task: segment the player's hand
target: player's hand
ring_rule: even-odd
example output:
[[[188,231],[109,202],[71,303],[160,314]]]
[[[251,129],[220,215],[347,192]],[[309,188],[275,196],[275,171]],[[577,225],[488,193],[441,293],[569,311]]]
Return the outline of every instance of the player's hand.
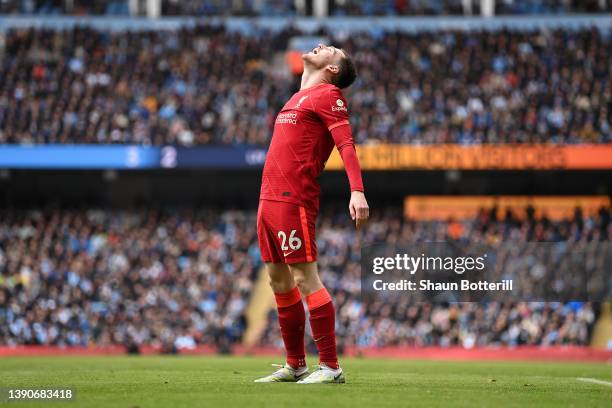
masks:
[[[349,207],[351,218],[355,223],[357,229],[360,229],[365,223],[369,217],[369,207],[367,201],[363,192],[359,191],[353,191],[350,198]]]

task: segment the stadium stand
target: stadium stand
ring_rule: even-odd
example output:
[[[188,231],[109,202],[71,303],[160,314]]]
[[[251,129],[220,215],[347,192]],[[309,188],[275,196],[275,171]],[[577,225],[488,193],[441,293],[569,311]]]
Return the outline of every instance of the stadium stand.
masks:
[[[255,214],[250,211],[219,211],[208,208],[163,210],[50,209],[2,210],[0,216],[0,345],[125,345],[135,350],[144,345],[154,345],[167,351],[207,344],[224,350],[241,341],[245,328],[245,311],[257,272],[261,266],[255,233]],[[579,211],[573,218],[555,222],[544,219],[517,220],[495,216],[493,211],[483,210],[477,218],[461,222],[461,234],[456,234],[457,226],[445,221],[431,222],[402,221],[400,208],[390,208],[377,212],[366,233],[359,236],[343,212],[329,208],[320,218],[319,252],[321,276],[334,295],[338,311],[338,328],[343,347],[357,346],[424,345],[472,347],[490,345],[587,345],[600,307],[587,302],[526,302],[410,305],[404,302],[366,303],[360,295],[359,250],[364,242],[391,241],[403,238],[419,241],[434,239],[541,241],[608,241],[612,235],[610,208],[604,208],[596,215],[583,217]],[[263,345],[281,344],[273,311],[259,343]]]
[[[55,30],[36,28],[9,29],[4,36],[0,74],[0,144],[62,144],[221,145],[267,145],[274,117],[283,103],[296,89],[296,78],[275,64],[276,50],[287,50],[288,37],[301,33],[291,27],[276,33],[261,31],[257,36],[230,31],[219,25],[201,25],[169,31],[108,32],[89,27]],[[356,143],[553,143],[557,144],[608,143],[612,138],[610,105],[612,67],[606,63],[610,42],[610,29],[583,28],[575,31],[542,29],[487,31],[438,31],[363,33],[348,37],[339,32],[335,41],[354,55],[360,78],[347,93]],[[320,32],[332,39],[333,33]]]
[[[215,344],[220,346],[240,340],[245,326],[242,315],[252,284],[252,272],[259,261],[255,246],[254,228],[246,228],[254,219],[254,214],[185,210],[180,212],[146,211],[107,211],[91,210],[3,211],[0,244],[0,344],[104,345],[115,344],[131,345],[154,344],[169,350],[201,344]]]
[[[337,0],[329,4],[331,14],[335,16],[386,16],[409,15],[454,15],[475,14],[480,11],[480,1],[465,2],[461,0]],[[204,16],[219,15],[246,16],[281,16],[288,17],[295,16],[298,12],[293,1],[284,0],[262,1],[252,0],[236,2],[221,0],[162,0],[161,5],[161,14],[165,16],[182,15]],[[52,14],[87,15],[129,15],[129,0],[100,0],[93,2],[85,0],[74,0],[68,3],[56,0],[4,0],[0,5],[0,13],[38,14],[47,15]],[[503,0],[495,2],[495,14],[505,15],[588,13],[610,12],[610,3],[596,0],[570,0],[566,1],[544,0]]]

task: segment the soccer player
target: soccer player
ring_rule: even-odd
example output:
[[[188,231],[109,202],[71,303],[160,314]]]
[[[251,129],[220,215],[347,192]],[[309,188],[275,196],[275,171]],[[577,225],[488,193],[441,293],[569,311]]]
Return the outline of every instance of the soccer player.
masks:
[[[303,55],[304,67],[300,90],[291,97],[277,116],[272,139],[263,171],[257,222],[258,238],[263,260],[266,264],[271,286],[275,295],[281,333],[286,350],[286,364],[270,375],[256,380],[256,382],[297,382],[301,384],[326,383],[345,383],[344,374],[338,363],[335,334],[335,312],[331,297],[319,278],[316,261],[315,225],[319,207],[320,188],[317,181],[335,145],[341,155],[349,180],[351,195],[348,210],[358,229],[369,218],[369,209],[364,193],[360,167],[354,146],[348,115],[348,107],[341,90],[351,85],[356,77],[355,66],[345,50],[321,44],[310,52]],[[305,298],[310,315],[310,325],[319,356],[318,369],[309,374],[305,359],[304,337],[306,316],[301,298]]]

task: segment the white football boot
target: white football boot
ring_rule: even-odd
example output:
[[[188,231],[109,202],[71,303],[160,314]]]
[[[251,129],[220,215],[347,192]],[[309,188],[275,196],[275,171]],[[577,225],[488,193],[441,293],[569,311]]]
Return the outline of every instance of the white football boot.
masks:
[[[335,369],[330,368],[323,364],[319,364],[318,368],[305,378],[298,381],[297,384],[317,384],[340,383],[345,383],[345,377],[341,368]]]
[[[277,364],[271,364],[275,367],[279,367],[277,371],[265,377],[254,380],[254,382],[259,383],[287,382],[296,382],[304,378],[308,375],[308,368],[305,366],[300,368],[296,370],[287,364],[283,365]]]

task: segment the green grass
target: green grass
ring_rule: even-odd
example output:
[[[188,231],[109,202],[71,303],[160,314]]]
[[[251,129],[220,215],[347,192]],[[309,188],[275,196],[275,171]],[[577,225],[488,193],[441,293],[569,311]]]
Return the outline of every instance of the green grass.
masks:
[[[218,407],[222,408],[281,407],[366,407],[370,408],[391,407],[611,407],[612,387],[576,381],[576,377],[588,377],[612,382],[612,366],[608,364],[506,362],[451,362],[377,359],[341,359],[348,384],[334,385],[300,386],[292,383],[278,384],[254,384],[253,379],[271,372],[270,358],[241,357],[166,357],[16,357],[0,358],[0,387],[73,387],[76,391],[75,402],[16,403],[0,404],[18,407],[140,407]]]

